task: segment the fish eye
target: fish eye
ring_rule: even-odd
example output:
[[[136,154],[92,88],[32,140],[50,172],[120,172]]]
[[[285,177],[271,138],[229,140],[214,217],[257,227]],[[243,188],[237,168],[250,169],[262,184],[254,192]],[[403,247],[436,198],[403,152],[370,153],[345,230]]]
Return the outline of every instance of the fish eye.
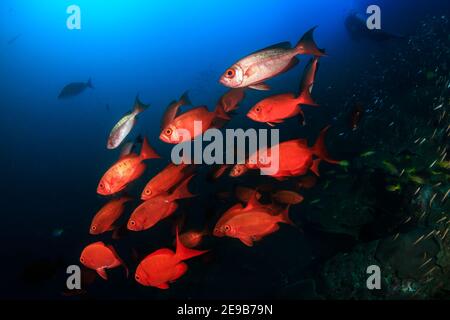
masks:
[[[172,130],[173,129],[169,128],[165,130],[165,134],[167,135],[171,135],[172,134]]]
[[[90,228],[94,231],[96,230],[96,226],[95,225]]]
[[[255,109],[256,112],[261,112],[261,107],[259,106],[258,105]]]
[[[235,70],[231,68],[227,70],[225,74],[225,75],[227,78],[231,78],[235,76]]]
[[[83,257],[81,257],[80,260],[81,263],[84,263],[85,261]]]
[[[99,186],[100,188],[104,188],[104,184],[102,183],[100,183]]]
[[[131,220],[130,223],[131,226],[134,226],[136,224],[134,220]]]
[[[137,275],[135,275],[135,279],[138,280],[140,280],[140,277]]]
[[[150,189],[146,189],[145,192],[146,195],[150,195],[151,194],[151,190]]]
[[[225,225],[224,229],[226,230],[224,231],[230,231],[231,229],[229,225]]]

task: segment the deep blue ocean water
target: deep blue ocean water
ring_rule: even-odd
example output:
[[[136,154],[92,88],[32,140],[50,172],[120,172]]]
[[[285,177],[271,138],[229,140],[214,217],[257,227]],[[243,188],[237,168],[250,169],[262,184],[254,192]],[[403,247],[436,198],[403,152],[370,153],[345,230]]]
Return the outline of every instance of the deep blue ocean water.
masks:
[[[439,14],[448,7],[444,1],[349,1],[345,0],[287,1],[180,1],[89,1],[85,0],[63,1],[19,1],[5,0],[0,3],[1,154],[1,221],[0,226],[2,291],[3,297],[58,298],[64,286],[64,268],[59,265],[47,279],[29,284],[23,276],[23,269],[37,261],[60,261],[62,266],[77,263],[79,254],[85,245],[98,239],[109,241],[109,236],[89,237],[88,230],[92,217],[105,201],[95,193],[101,175],[118,158],[118,151],[106,150],[108,132],[121,116],[131,108],[136,94],[151,107],[141,115],[130,137],[145,135],[165,159],[148,161],[148,169],[143,179],[133,190],[138,194],[140,186],[167,164],[170,148],[158,139],[160,119],[168,103],[188,89],[194,105],[207,105],[212,109],[226,89],[218,81],[219,76],[236,60],[258,49],[283,41],[295,43],[309,28],[318,25],[315,35],[316,43],[327,50],[328,56],[322,59],[314,94],[327,108],[307,110],[308,126],[299,128],[295,119],[281,132],[282,140],[302,136],[314,140],[320,128],[332,122],[343,106],[333,103],[335,97],[352,99],[346,90],[355,80],[351,76],[363,71],[372,53],[395,50],[395,43],[382,44],[352,41],[344,26],[345,17],[352,10],[361,11],[374,2],[382,7],[383,27],[396,33],[408,35],[415,31],[420,20],[428,14]],[[237,241],[210,240],[214,253],[212,257],[189,262],[190,272],[168,292],[138,286],[133,279],[125,281],[120,270],[114,270],[111,282],[96,281],[89,292],[95,298],[267,298],[288,283],[315,274],[314,259],[320,260],[348,247],[353,242],[344,237],[314,232],[304,233],[282,226],[282,231],[255,248],[247,248]],[[132,269],[136,265],[129,248],[134,248],[143,255],[164,246],[172,246],[171,221],[166,221],[144,234],[139,234],[114,243]],[[249,91],[230,127],[266,127],[247,120],[244,111],[260,99],[276,93],[297,91],[300,75],[308,58],[303,56],[301,66],[270,81],[271,92]],[[203,190],[214,190],[199,178],[192,186],[201,196],[186,201],[179,211],[186,211],[194,226],[202,225],[211,196]],[[69,100],[58,100],[57,96],[64,85],[74,81],[86,81],[91,77],[94,87]],[[81,30],[68,30],[66,8],[73,3],[81,7]],[[329,151],[338,158],[344,158],[347,153],[332,146]],[[231,182],[217,188],[230,189]],[[63,230],[62,235],[54,235],[57,229]],[[338,133],[345,129],[338,127],[333,132]]]

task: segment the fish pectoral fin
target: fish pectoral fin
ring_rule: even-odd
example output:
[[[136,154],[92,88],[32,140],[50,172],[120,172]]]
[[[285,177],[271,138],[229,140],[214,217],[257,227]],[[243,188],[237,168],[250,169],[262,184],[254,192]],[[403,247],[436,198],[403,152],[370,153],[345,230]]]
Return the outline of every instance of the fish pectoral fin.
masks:
[[[245,244],[246,246],[251,247],[253,246],[253,241],[251,236],[247,236],[249,237],[244,237],[238,238],[242,241],[241,242]]]
[[[96,269],[96,271],[100,277],[104,279],[104,280],[108,280],[108,278],[105,268],[98,268],[100,269]]]
[[[268,125],[272,127],[275,127],[275,124],[271,122],[267,122]]]
[[[270,86],[264,83],[258,83],[260,84],[256,84],[248,86],[248,87],[256,90],[267,91],[271,89]]]
[[[160,289],[166,290],[169,289],[169,285],[167,283],[164,283],[154,286]]]

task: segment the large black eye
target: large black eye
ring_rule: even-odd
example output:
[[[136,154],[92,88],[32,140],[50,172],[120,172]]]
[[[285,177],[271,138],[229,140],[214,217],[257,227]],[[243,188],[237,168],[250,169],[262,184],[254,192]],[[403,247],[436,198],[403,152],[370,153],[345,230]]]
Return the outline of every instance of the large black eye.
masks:
[[[104,188],[104,184],[102,183],[100,183],[99,186],[100,188]]]
[[[258,105],[255,109],[256,112],[260,112],[261,111],[261,107],[259,106]]]
[[[165,134],[169,136],[172,134],[172,129],[169,128],[165,130]]]
[[[230,69],[227,70],[225,74],[227,78],[231,78],[235,76],[235,70],[230,68]]]

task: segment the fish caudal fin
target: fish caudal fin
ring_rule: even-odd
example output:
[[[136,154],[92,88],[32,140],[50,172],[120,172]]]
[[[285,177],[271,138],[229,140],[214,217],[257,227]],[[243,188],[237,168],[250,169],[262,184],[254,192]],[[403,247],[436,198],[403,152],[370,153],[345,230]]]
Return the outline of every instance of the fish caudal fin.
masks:
[[[311,95],[310,90],[310,88],[305,88],[300,94],[298,98],[299,104],[300,105],[318,106],[318,105],[314,100]]]
[[[315,144],[312,149],[313,154],[317,156],[320,159],[332,164],[337,164],[340,162],[335,160],[331,159],[326,149],[325,139],[327,132],[330,127],[331,126],[328,126],[321,130],[321,131],[318,138],[317,139]]]
[[[93,86],[91,78],[89,78],[86,84],[87,86],[88,87],[92,89],[94,89],[94,86]]]
[[[192,179],[194,175],[193,174],[187,178],[178,186],[176,188],[172,193],[171,196],[172,201],[179,199],[194,197],[195,195],[190,192],[188,188],[189,183],[191,179]]]
[[[210,250],[200,250],[190,249],[184,246],[182,243],[179,238],[179,231],[177,226],[176,231],[176,251],[175,256],[178,261],[183,261],[204,254]]]
[[[138,114],[144,111],[150,106],[149,104],[145,104],[141,102],[139,98],[139,94],[137,94],[135,99],[135,103],[133,111],[134,113]]]
[[[311,29],[305,33],[298,43],[297,42],[296,49],[298,54],[310,54],[316,56],[325,56],[325,50],[323,49],[319,49],[314,40],[313,36],[314,30],[318,27],[316,26]]]
[[[225,120],[230,120],[231,118],[225,111],[223,106],[222,104],[218,104],[214,112],[217,118],[219,118]]]
[[[156,152],[149,144],[147,138],[144,138],[143,141],[140,156],[141,159],[144,160],[151,159],[160,158],[160,157]]]
[[[180,105],[185,106],[191,106],[192,104],[188,95],[188,92],[187,91],[181,96],[179,101]]]

